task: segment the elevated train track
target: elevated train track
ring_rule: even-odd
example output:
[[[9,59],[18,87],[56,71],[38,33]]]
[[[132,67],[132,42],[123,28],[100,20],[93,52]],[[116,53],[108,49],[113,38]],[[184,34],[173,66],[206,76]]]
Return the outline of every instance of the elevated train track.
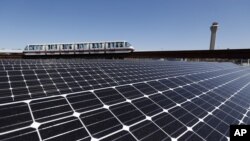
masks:
[[[22,53],[0,53],[0,58],[16,58],[14,59],[21,58],[27,59],[30,58],[106,58],[110,59],[115,58],[142,58],[140,59],[147,58],[151,58],[155,59],[164,58],[174,58],[199,59],[249,59],[250,57],[250,49],[227,49],[225,50],[195,50],[175,51],[137,51],[130,53],[110,54],[80,54],[62,55],[58,56],[58,55],[43,55],[37,56],[26,56]]]
[[[226,49],[222,50],[194,50],[176,51],[136,51],[130,54],[129,57],[134,58],[200,58],[205,59],[203,58],[214,59],[249,59],[250,57],[250,49]]]

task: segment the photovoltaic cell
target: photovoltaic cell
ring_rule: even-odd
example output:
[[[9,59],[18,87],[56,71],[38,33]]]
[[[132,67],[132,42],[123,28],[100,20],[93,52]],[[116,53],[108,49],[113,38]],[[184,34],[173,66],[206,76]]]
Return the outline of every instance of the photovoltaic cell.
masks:
[[[155,89],[159,91],[164,91],[170,89],[161,83],[157,81],[151,81],[147,83],[149,84],[149,85]]]
[[[47,98],[39,100],[35,100],[30,102],[30,106],[32,110],[32,112],[36,121],[39,122],[45,122],[62,117],[74,114],[71,108],[68,104],[64,97],[54,97],[52,98]]]
[[[151,119],[164,131],[171,137],[175,138],[182,134],[183,132],[187,130],[186,126],[179,121],[177,120],[172,116],[167,113],[163,113],[161,114],[156,116]]]
[[[193,130],[200,136],[204,139],[209,140],[217,139],[222,141],[224,140],[226,141],[227,139],[226,137],[221,134],[217,131],[212,129],[213,128],[204,123],[200,123],[194,127]]]
[[[177,104],[162,94],[155,94],[157,95],[153,95],[149,97],[149,98],[159,105],[164,109],[167,109],[176,105]]]
[[[193,132],[191,131],[186,132],[183,136],[182,136],[178,139],[180,140],[184,140],[197,141],[203,141],[203,139]]]
[[[122,95],[128,99],[132,99],[142,97],[143,95],[143,94],[132,86],[128,85],[124,85],[126,86],[122,86],[116,87],[116,91],[117,89]]]
[[[162,111],[162,108],[161,108],[156,104],[154,102],[147,98],[140,98],[142,99],[138,99],[131,102],[146,115],[149,116],[151,116]]]
[[[144,119],[145,119],[145,117],[136,107],[129,103],[124,103],[110,107],[110,109],[121,122],[125,125],[131,125]]]
[[[121,95],[114,89],[112,88],[107,88],[109,89],[105,89],[94,91],[94,92],[103,102],[104,103],[108,105],[114,104],[117,103],[124,101],[125,101],[125,98]]]
[[[78,118],[73,117],[69,117],[67,118],[66,118],[43,124],[39,127],[39,131],[43,140],[51,140],[55,141],[55,140],[59,141],[64,140],[79,140],[90,141],[91,138],[90,137],[86,130],[81,123]]]
[[[18,141],[16,140],[21,141],[38,141],[40,140],[38,134],[34,128],[24,128],[26,129],[22,129],[8,133],[4,134],[5,135],[0,135],[0,140],[3,141]]]
[[[0,133],[5,132],[11,130],[12,130],[23,127],[28,126],[33,123],[29,109],[27,104],[25,103],[14,103],[16,104],[12,104],[1,106],[0,107],[1,118],[0,123]]]
[[[132,86],[134,86],[135,87],[143,93],[147,95],[152,94],[157,92],[157,91],[147,84],[145,83],[138,83]]]
[[[177,119],[182,123],[189,127],[193,126],[193,125],[199,121],[200,120],[196,117],[191,113],[190,113],[186,110],[181,107],[178,106],[174,108],[170,110],[169,109],[169,113]]]
[[[199,118],[202,118],[208,114],[209,110],[207,111],[203,109],[199,106],[191,102],[187,102],[183,104],[182,103],[182,107],[194,115]],[[213,109],[216,107],[212,107]]]
[[[161,83],[170,88],[174,88],[179,86],[175,83],[167,79],[162,79],[158,81],[162,82]]]
[[[81,117],[82,122],[86,125],[86,127],[92,135],[93,137],[98,138],[102,137],[116,131],[120,129],[122,129],[122,125],[112,114],[109,110],[105,109],[101,109],[99,110],[93,111],[88,113],[82,114]]]
[[[173,90],[169,90],[171,91],[167,91],[163,93],[164,95],[176,103],[180,104],[181,103],[187,100],[185,97],[179,94],[175,91]]]
[[[130,130],[138,140],[146,141],[155,140],[167,140],[165,141],[169,140],[169,141],[171,140],[167,134],[166,134],[159,128],[153,123],[151,121],[145,120],[147,121],[144,121],[134,126],[132,126]]]
[[[136,140],[129,132],[125,131],[121,131],[119,132],[114,134],[108,137],[101,140],[102,141],[109,141],[114,140],[115,141],[115,140],[119,141],[117,140],[122,141],[136,141]]]
[[[68,95],[67,98],[70,103],[75,110],[76,111],[81,113],[94,109],[103,107],[103,105],[100,101],[93,93],[89,92],[84,92],[86,93],[81,93],[73,95]]]

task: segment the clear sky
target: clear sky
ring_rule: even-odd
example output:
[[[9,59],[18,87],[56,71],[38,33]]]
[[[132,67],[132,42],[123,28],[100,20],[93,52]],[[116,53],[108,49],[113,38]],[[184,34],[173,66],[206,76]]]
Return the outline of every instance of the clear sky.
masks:
[[[209,27],[213,21],[219,22],[220,27],[217,34],[216,49],[235,48],[250,48],[250,0],[0,0],[0,48],[17,49],[23,49],[27,44],[46,43],[67,43],[87,41],[124,40],[128,41],[134,46],[136,50],[186,50],[209,49],[210,33]]]

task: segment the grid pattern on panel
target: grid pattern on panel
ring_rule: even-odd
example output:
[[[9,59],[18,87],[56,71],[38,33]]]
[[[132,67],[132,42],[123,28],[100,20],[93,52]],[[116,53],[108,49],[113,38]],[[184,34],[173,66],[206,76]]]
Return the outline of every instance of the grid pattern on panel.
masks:
[[[37,141],[46,140],[99,140],[103,141],[116,140],[132,141],[141,140],[211,140],[215,139],[224,140],[229,140],[229,124],[250,124],[250,114],[249,109],[250,97],[248,94],[250,90],[250,69],[227,63],[188,62],[140,60],[86,60],[82,59],[42,60],[16,60],[0,60],[0,140],[6,141],[15,140],[32,140]]]

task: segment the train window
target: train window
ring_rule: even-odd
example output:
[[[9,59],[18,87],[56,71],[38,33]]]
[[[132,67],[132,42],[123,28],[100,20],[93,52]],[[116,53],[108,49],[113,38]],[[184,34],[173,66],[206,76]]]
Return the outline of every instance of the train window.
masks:
[[[131,44],[127,42],[125,42],[125,46],[127,47],[131,46]]]
[[[82,49],[83,48],[83,44],[78,44],[77,47],[78,49]]]
[[[99,48],[102,48],[102,43],[99,43]]]
[[[83,48],[87,48],[87,43],[85,43],[84,45],[83,43]]]
[[[41,45],[37,45],[36,50],[42,50],[43,48],[43,46]]]
[[[71,45],[69,44],[64,44],[63,47],[64,51],[66,49],[71,49]]]
[[[120,47],[123,47],[123,42],[119,42],[117,43],[118,45],[116,46]]]
[[[29,48],[29,50],[34,50],[34,46],[32,45],[30,45]]]
[[[48,48],[48,50],[53,50],[57,49],[57,45],[49,45]]]
[[[111,45],[111,47],[115,47],[115,42],[112,42]]]
[[[35,50],[39,50],[39,46],[37,44],[34,49]]]
[[[95,44],[93,42],[92,47],[92,48],[96,48]]]
[[[111,48],[111,43],[108,43],[108,48]]]

